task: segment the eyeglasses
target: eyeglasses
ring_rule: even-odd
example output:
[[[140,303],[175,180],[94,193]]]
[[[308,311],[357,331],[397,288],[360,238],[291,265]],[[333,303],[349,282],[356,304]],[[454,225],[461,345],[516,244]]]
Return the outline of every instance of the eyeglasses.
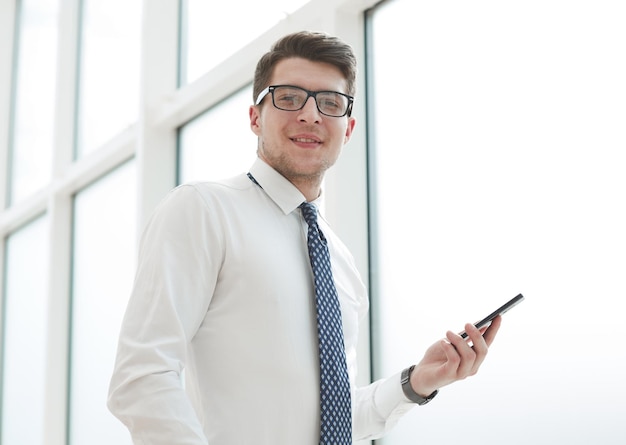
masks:
[[[303,108],[310,97],[314,98],[319,112],[325,115],[333,117],[342,117],[346,115],[350,116],[354,99],[353,97],[339,92],[331,91],[310,91],[300,87],[288,85],[272,85],[261,91],[256,100],[256,105],[260,104],[267,94],[271,93],[273,105],[278,109],[288,111],[297,111]]]

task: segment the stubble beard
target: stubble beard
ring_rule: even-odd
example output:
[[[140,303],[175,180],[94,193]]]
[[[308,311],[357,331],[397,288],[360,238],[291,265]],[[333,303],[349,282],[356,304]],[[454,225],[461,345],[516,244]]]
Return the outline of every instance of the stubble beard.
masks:
[[[325,173],[332,165],[327,159],[322,159],[321,165],[313,171],[303,171],[303,168],[287,154],[281,153],[273,156],[274,150],[268,150],[263,140],[258,150],[258,156],[271,166],[284,177],[295,185],[300,184],[305,184],[320,186]]]

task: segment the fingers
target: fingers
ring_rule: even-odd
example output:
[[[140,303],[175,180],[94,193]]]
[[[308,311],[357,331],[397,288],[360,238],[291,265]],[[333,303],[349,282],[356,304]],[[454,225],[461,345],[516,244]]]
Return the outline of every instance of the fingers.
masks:
[[[484,332],[483,337],[488,347],[491,345],[500,327],[502,318],[501,316],[497,316],[492,322],[488,329]]]
[[[472,325],[466,326],[466,329],[468,329],[472,332],[468,332],[472,344],[471,349],[476,353],[475,358],[471,368],[470,375],[476,374],[481,365],[485,359],[488,352],[488,346],[481,331],[477,329]]]
[[[489,328],[483,332],[475,327],[474,325],[469,323],[465,325],[465,331],[468,335],[468,338],[464,339],[460,336],[450,331],[446,335],[448,340],[454,347],[458,356],[458,365],[456,371],[457,379],[462,379],[476,374],[485,359],[487,355],[489,346],[493,341],[501,323],[500,317],[497,317]]]
[[[476,374],[486,357],[488,350],[496,335],[501,323],[501,317],[496,317],[489,328],[478,329],[472,324],[466,324],[464,329],[469,337],[463,338],[458,334],[448,331],[445,338],[432,345],[426,352],[424,356],[415,369],[411,378],[411,384],[416,392],[426,394],[433,388],[437,389]]]
[[[454,347],[458,358],[449,360],[450,364],[458,363],[456,367],[456,375],[455,377],[458,381],[474,374],[472,374],[477,355],[473,348],[468,343],[466,340],[449,330],[446,334],[447,338]],[[473,329],[477,329],[472,325],[471,326],[466,325],[466,331],[471,338],[475,335]]]

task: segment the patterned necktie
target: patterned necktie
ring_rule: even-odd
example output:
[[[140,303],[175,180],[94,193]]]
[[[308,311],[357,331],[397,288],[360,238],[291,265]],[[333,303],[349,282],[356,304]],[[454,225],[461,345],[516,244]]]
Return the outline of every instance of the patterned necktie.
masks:
[[[320,445],[352,445],[352,426],[350,386],[347,370],[342,324],[338,296],[332,275],[330,264],[330,258],[326,240],[317,223],[317,208],[313,205],[304,201],[300,206],[304,218],[308,225],[307,241],[310,260],[314,277],[316,299],[320,362],[320,414],[321,428]]]

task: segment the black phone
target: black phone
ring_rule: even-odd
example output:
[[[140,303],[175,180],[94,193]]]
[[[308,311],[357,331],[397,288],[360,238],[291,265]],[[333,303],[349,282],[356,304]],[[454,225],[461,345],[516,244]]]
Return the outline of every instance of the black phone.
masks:
[[[497,316],[505,313],[524,300],[524,296],[520,293],[483,319],[473,324],[479,329],[490,324],[493,319]],[[467,338],[468,334],[464,331],[458,334],[463,338]]]

